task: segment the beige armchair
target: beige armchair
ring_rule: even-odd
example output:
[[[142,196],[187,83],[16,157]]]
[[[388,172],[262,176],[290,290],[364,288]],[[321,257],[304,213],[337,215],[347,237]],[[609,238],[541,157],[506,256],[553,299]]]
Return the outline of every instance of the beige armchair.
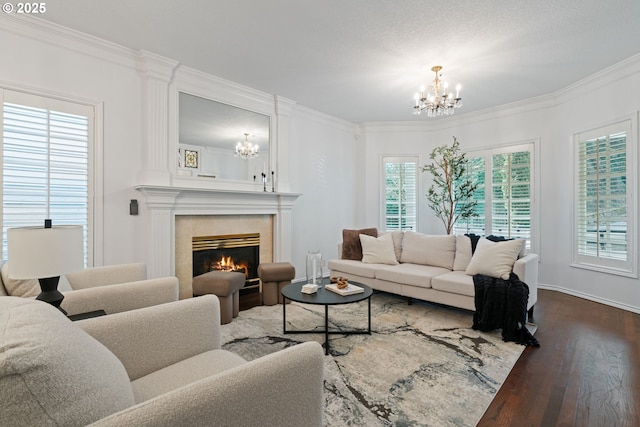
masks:
[[[70,315],[84,313],[96,310],[104,310],[107,314],[116,313],[178,300],[179,285],[177,277],[166,277],[147,280],[146,265],[142,263],[131,263],[89,268],[61,276],[58,289],[62,292],[65,298],[60,306]],[[5,262],[0,269],[0,296],[35,297],[41,291],[37,280],[15,280],[8,277],[8,263]]]
[[[37,300],[0,296],[0,420],[11,426],[43,425],[148,426],[214,425],[223,426],[322,426],[323,400],[323,350],[317,342],[300,344],[248,362],[236,355],[220,348],[219,302],[215,295],[206,296],[75,322],[71,322],[52,306]]]

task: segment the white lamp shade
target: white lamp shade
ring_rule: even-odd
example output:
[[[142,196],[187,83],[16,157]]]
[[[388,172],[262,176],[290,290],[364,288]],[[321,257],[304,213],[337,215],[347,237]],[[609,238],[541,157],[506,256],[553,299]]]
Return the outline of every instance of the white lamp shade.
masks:
[[[52,277],[56,277],[66,273],[84,269],[83,226],[56,226],[51,228],[35,227],[11,228],[7,230],[8,246],[8,274],[10,278],[19,279],[36,279]]]

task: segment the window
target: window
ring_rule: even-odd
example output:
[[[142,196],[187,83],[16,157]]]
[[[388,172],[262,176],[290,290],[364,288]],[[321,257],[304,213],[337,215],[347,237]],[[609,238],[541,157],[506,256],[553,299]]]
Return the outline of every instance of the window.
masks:
[[[468,154],[470,167],[468,171],[476,182],[478,186],[473,198],[477,203],[476,209],[477,216],[464,221],[459,221],[455,227],[455,233],[473,233],[481,235],[498,235],[510,238],[521,238],[526,240],[526,249],[532,249],[532,216],[533,208],[532,204],[533,152],[533,143],[506,147],[470,152]]]
[[[574,265],[601,269],[606,271],[635,274],[634,251],[635,244],[634,237],[634,197],[636,177],[632,173],[633,169],[629,154],[633,152],[631,138],[631,120],[574,135],[574,143],[576,167],[575,200],[575,232]]]
[[[6,259],[7,249],[7,229],[12,227],[41,226],[46,218],[51,218],[54,225],[83,225],[85,240],[85,266],[90,256],[88,237],[90,228],[90,206],[89,151],[92,129],[93,107],[5,90],[0,92],[2,99],[2,110],[0,123],[2,130],[2,257]]]
[[[383,157],[384,182],[382,187],[384,192],[383,222],[386,231],[405,230],[416,230],[417,212],[417,183],[418,157]]]

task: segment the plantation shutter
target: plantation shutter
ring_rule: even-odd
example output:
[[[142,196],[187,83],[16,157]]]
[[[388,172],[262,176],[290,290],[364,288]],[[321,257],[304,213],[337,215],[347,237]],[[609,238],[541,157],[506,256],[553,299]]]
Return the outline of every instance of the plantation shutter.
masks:
[[[474,211],[476,215],[468,218],[459,220],[454,226],[454,233],[458,234],[475,233],[473,234],[485,235],[485,205],[486,207],[485,198],[485,158],[481,156],[479,157],[471,157],[468,162],[467,173],[477,185],[476,190],[472,196],[472,200],[477,202]]]
[[[384,181],[384,223],[386,231],[403,230],[415,230],[417,218],[417,157],[405,158],[387,157],[383,159]]]
[[[629,214],[629,203],[633,198],[628,186],[629,174],[627,163],[628,148],[627,137],[630,131],[630,122],[605,127],[592,132],[587,132],[577,135],[576,230],[576,249],[578,262],[628,271],[632,271],[630,236],[631,226]]]
[[[521,151],[511,153],[493,154],[492,159],[492,178],[491,219],[491,233],[509,238],[518,238],[529,239],[531,231],[530,164],[530,151]]]
[[[87,255],[87,237],[89,221],[89,135],[93,111],[91,107],[4,90],[2,116],[2,182],[3,198],[2,213],[3,239],[2,252],[5,259],[7,252],[6,232],[9,227],[42,226],[45,218],[51,218],[54,225],[83,225],[85,240],[85,263]]]

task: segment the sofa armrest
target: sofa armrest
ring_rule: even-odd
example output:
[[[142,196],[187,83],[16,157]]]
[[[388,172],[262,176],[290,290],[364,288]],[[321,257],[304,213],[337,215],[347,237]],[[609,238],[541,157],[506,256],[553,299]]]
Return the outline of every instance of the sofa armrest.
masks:
[[[527,255],[519,259],[514,263],[513,272],[518,275],[519,279],[528,285],[529,291],[528,310],[537,302],[538,276],[538,260],[539,258],[537,254],[527,254]]]
[[[321,346],[316,342],[306,342],[268,355],[146,401],[96,422],[94,426],[120,426],[125,425],[148,426],[196,425],[245,426],[321,426],[323,415],[323,380],[324,358]]]
[[[220,348],[220,311],[218,298],[214,295],[206,295],[201,297],[188,299],[120,313],[83,320],[75,323],[99,341],[114,353],[123,364],[132,381],[150,373],[201,353]]]
[[[151,279],[134,282],[101,286],[64,292],[64,299],[61,306],[70,315],[97,310],[104,310],[107,314],[111,314],[170,302],[178,300],[179,284],[177,277],[165,277],[156,279]]]
[[[123,283],[143,280],[147,278],[146,271],[146,265],[143,263],[129,263],[88,268],[75,272],[64,274],[71,287],[75,290],[99,286]]]

